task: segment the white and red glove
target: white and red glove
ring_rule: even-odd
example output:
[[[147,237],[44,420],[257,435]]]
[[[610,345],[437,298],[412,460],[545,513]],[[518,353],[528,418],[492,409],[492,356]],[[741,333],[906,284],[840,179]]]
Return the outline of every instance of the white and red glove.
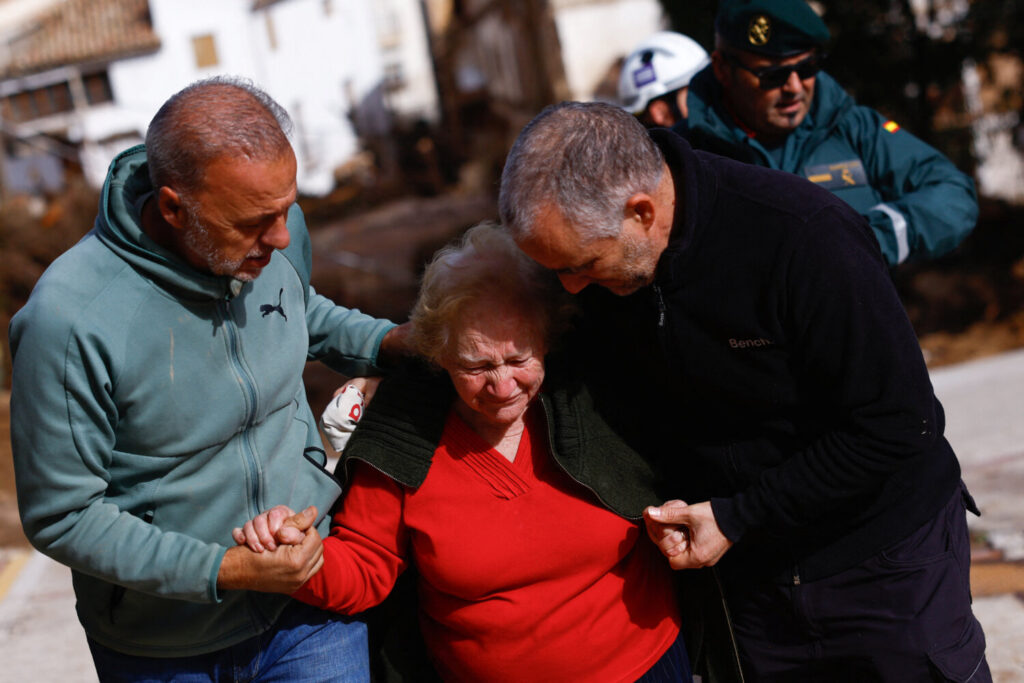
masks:
[[[339,453],[343,450],[362,415],[364,404],[364,395],[358,388],[352,385],[347,385],[342,391],[333,397],[321,416],[320,425],[332,447]]]

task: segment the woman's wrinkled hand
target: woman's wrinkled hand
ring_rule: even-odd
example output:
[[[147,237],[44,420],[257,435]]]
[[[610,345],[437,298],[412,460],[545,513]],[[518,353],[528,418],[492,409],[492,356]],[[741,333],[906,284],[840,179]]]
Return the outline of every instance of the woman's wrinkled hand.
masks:
[[[280,505],[264,512],[249,521],[242,527],[233,529],[232,536],[237,545],[246,545],[253,551],[258,553],[277,550],[278,545],[298,545],[303,542],[305,529],[299,529],[296,523],[297,516],[288,506]],[[302,515],[311,511],[315,520],[316,509],[313,505],[298,514]]]

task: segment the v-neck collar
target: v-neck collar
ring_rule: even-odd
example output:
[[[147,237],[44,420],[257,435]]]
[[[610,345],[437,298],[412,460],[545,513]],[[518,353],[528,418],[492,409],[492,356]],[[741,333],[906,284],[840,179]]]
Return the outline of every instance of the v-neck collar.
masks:
[[[535,453],[531,445],[531,435],[537,427],[535,423],[537,410],[532,404],[527,413],[523,433],[520,439],[515,458],[511,462],[473,430],[454,409],[450,411],[445,429],[447,451],[454,461],[466,466],[482,479],[501,497],[510,499],[525,494],[536,479],[534,464]]]

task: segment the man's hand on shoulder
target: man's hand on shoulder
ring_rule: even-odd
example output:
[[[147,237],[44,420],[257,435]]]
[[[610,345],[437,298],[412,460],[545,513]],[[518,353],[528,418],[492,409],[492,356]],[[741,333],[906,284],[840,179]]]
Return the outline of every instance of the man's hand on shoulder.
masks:
[[[672,569],[689,569],[711,566],[717,563],[733,544],[721,531],[714,517],[710,502],[704,502],[692,505],[676,500],[669,501],[658,507],[649,507],[644,510],[644,518],[649,536],[667,558]]]
[[[400,363],[402,358],[415,355],[415,351],[411,345],[412,322],[406,322],[389,330],[382,339],[378,353],[378,366],[385,367],[392,367]]]

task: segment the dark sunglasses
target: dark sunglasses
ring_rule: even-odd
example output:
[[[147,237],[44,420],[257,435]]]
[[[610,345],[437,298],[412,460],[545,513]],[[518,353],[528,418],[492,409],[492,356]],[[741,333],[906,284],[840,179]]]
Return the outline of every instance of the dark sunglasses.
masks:
[[[795,71],[801,80],[805,80],[815,76],[821,70],[825,55],[814,54],[794,64],[788,65],[771,66],[759,69],[753,69],[743,64],[736,56],[729,53],[724,53],[726,61],[752,74],[759,79],[758,87],[763,90],[770,90],[781,87],[789,80],[791,74]]]

